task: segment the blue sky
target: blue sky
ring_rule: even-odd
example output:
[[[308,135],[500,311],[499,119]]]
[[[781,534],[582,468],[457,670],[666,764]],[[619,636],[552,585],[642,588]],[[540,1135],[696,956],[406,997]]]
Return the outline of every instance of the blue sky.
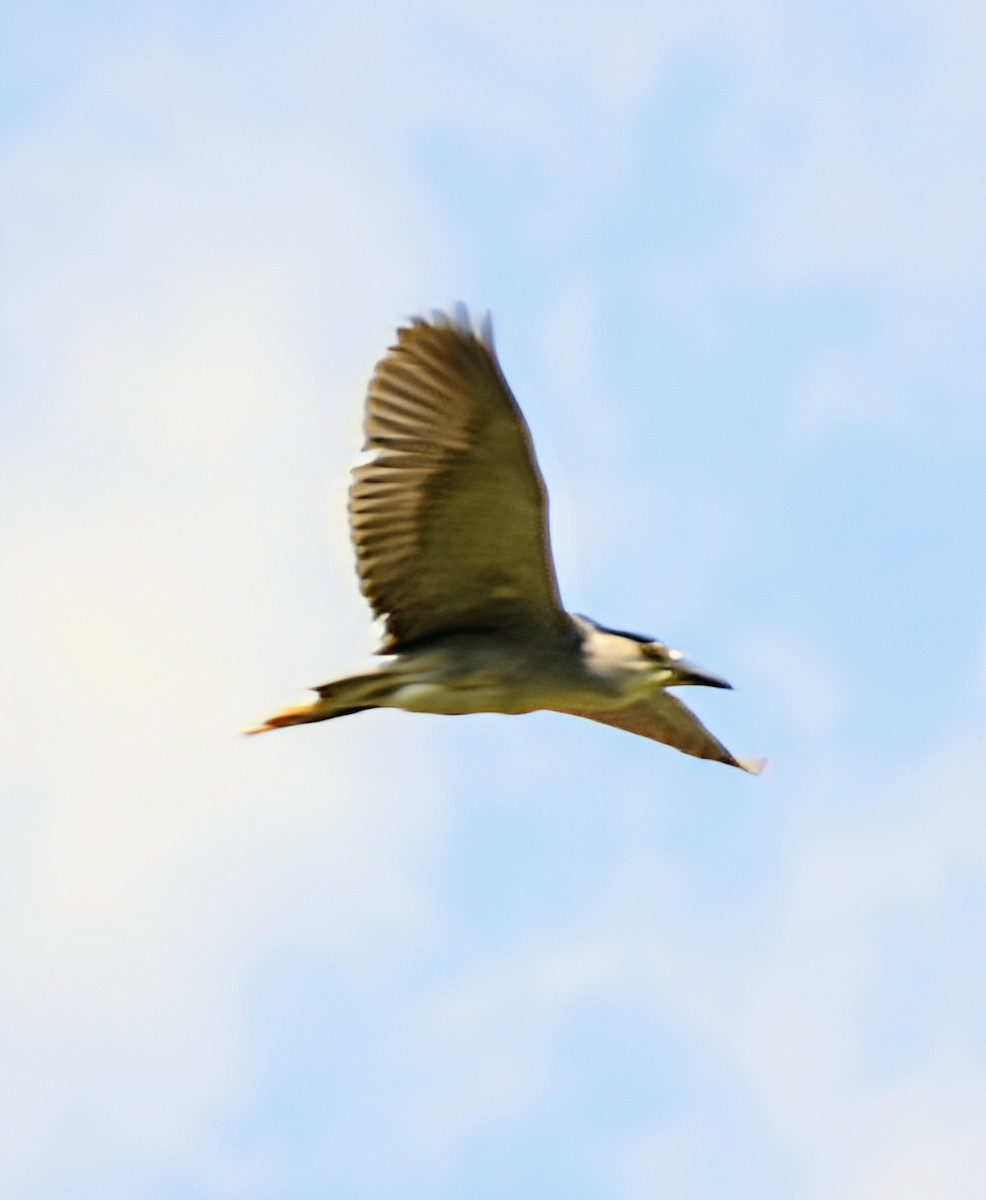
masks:
[[[967,4],[538,4],[319,5],[287,3],[8,5],[0,25],[0,545],[7,568],[0,596],[0,758],[1,1192],[29,1200],[538,1198],[979,1198],[986,1190],[986,788],[981,761],[986,700],[986,355],[981,327],[986,306],[986,20]],[[365,659],[375,634],[355,583],[344,510],[368,374],[402,318],[459,299],[493,312],[502,363],[530,422],[552,499],[552,530],[565,602],[609,624],[660,635],[737,686],[688,699],[736,754],[770,756],[769,773],[754,780],[615,731],[549,714],[455,720],[381,713],[245,742],[236,731]]]

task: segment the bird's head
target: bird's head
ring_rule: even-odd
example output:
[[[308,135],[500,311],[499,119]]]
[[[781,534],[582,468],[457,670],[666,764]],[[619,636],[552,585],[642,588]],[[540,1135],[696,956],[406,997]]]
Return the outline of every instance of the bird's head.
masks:
[[[656,639],[639,634],[606,627],[581,614],[573,614],[582,636],[583,644],[598,667],[604,672],[610,669],[630,671],[638,680],[645,677],[648,687],[701,686],[730,689],[732,685],[690,663],[681,652]]]
[[[691,685],[730,689],[732,684],[697,667],[686,659],[681,651],[676,650],[659,641],[652,640],[639,642],[639,652],[647,664],[654,683],[662,687]]]

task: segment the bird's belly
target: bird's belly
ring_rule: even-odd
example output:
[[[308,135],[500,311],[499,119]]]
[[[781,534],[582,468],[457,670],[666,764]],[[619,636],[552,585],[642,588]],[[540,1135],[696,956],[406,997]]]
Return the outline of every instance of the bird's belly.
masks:
[[[528,712],[541,706],[517,695],[515,690],[506,688],[495,679],[474,678],[436,682],[415,682],[402,684],[391,695],[388,704],[407,711],[447,715],[460,715],[485,712],[518,713]]]

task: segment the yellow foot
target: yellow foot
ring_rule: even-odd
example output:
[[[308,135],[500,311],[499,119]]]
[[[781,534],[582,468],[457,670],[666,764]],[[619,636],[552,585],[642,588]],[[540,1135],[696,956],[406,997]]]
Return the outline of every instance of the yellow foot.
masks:
[[[308,722],[313,719],[312,714],[313,706],[305,706],[297,708],[289,709],[273,716],[260,725],[243,730],[245,735],[250,736],[291,725]]]

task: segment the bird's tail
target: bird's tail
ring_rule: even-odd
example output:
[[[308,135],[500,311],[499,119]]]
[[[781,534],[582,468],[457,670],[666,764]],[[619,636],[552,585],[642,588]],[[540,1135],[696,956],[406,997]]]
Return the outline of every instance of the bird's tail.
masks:
[[[314,689],[320,698],[312,704],[286,709],[269,718],[261,724],[246,730],[245,734],[252,735],[292,725],[322,721],[348,715],[380,706],[393,690],[393,682],[380,672],[373,672],[365,675],[355,676],[333,681]]]

